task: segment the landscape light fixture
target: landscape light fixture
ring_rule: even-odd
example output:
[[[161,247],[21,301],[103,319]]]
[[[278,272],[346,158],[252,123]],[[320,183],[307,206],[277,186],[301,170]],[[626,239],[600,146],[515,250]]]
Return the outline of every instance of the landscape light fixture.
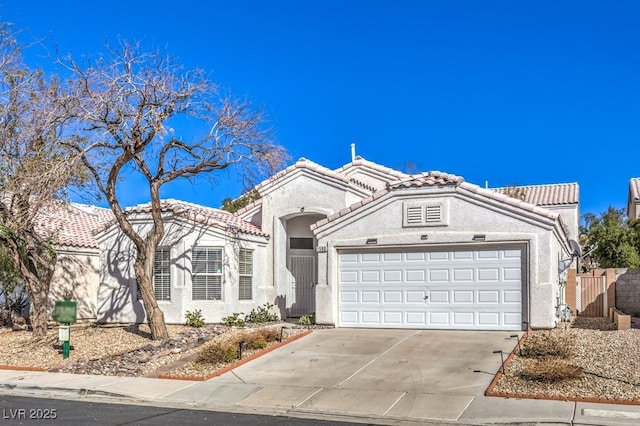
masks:
[[[514,338],[518,339],[517,343],[518,349],[518,355],[521,355],[522,352],[521,351],[520,340],[518,335],[516,334],[512,335],[511,334],[510,338]]]
[[[501,361],[502,363],[500,369],[501,369],[503,374],[505,373],[504,366],[504,360],[503,351],[501,350],[497,350],[492,352],[495,354],[500,353],[501,357]]]

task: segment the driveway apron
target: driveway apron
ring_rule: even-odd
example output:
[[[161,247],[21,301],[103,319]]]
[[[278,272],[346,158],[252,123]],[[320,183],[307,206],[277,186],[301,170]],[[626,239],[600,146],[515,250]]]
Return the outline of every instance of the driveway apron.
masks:
[[[256,359],[206,383],[208,392],[199,394],[197,384],[190,388],[190,395],[182,395],[196,402],[215,403],[215,398],[222,397],[218,392],[212,392],[211,384],[223,391],[226,404],[235,397],[233,390],[237,389],[235,404],[249,408],[292,408],[330,414],[371,416],[397,418],[457,420],[475,397],[482,396],[501,364],[501,351],[505,358],[518,341],[510,332],[415,330],[353,329],[317,329],[306,337]]]

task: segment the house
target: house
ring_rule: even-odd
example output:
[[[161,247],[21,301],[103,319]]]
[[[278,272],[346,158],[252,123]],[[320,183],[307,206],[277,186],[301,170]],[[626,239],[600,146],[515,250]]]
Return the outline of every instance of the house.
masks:
[[[637,219],[640,215],[640,178],[631,178],[629,184],[628,196],[627,213],[627,217],[630,219]]]
[[[184,323],[186,312],[200,309],[204,317],[211,322],[220,322],[222,318],[235,312],[247,313],[255,307],[274,300],[275,293],[266,279],[266,255],[269,238],[261,229],[228,212],[175,200],[163,200],[161,204],[165,231],[165,235],[156,252],[153,282],[156,299],[168,323]],[[145,321],[145,313],[133,271],[135,247],[119,228],[114,220],[95,233],[100,249],[100,283],[97,293],[97,320],[103,322],[129,322],[140,323]],[[150,203],[126,209],[129,220],[140,234],[151,228]]]
[[[353,152],[351,161],[339,169],[329,169],[304,158],[254,187],[260,197],[234,214],[177,200],[162,201],[166,234],[155,256],[154,291],[168,323],[183,323],[187,312],[199,308],[208,322],[217,322],[234,313],[245,312],[269,302],[276,305],[283,317],[295,317],[315,312],[317,322],[342,327],[511,330],[554,327],[559,320],[559,308],[564,302],[565,264],[574,260],[574,250],[570,241],[578,236],[578,186],[574,183],[519,187],[519,197],[509,196],[506,188],[483,188],[465,181],[462,177],[436,171],[410,175],[355,156]],[[141,322],[146,319],[133,274],[133,246],[112,220],[95,233],[99,255],[99,286],[97,290],[97,317],[98,321]],[[148,203],[126,210],[135,227],[142,231],[152,224]]]

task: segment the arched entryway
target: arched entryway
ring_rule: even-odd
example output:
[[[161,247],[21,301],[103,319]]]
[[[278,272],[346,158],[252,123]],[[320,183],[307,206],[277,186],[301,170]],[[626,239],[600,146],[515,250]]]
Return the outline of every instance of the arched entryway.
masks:
[[[286,220],[287,250],[286,255],[287,259],[286,266],[289,273],[289,280],[287,292],[287,317],[298,317],[315,312],[315,287],[317,280],[317,242],[309,226],[326,216],[323,215],[302,213]]]

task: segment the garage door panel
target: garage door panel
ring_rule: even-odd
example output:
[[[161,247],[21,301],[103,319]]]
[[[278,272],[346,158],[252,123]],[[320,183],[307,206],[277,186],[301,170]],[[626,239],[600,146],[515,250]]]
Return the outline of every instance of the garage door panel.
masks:
[[[522,325],[522,298],[523,292],[522,249],[501,248],[497,249],[424,251],[355,253],[358,260],[354,262],[354,252],[339,254],[340,268],[340,307],[340,326],[362,327],[520,330]]]
[[[361,322],[366,325],[376,325],[380,324],[381,320],[381,313],[378,311],[365,311],[361,313]]]
[[[380,293],[377,291],[364,291],[362,292],[361,293],[361,303],[366,304],[376,303],[376,304],[380,302]]]
[[[453,277],[451,281],[452,283],[463,282],[469,282],[473,281],[474,277],[474,270],[472,269],[463,269],[457,268],[453,270]]]
[[[443,303],[448,304],[450,301],[450,292],[448,291],[431,291],[429,294],[429,299],[428,299],[431,304]]]
[[[475,316],[474,312],[466,311],[468,312],[452,312],[452,324],[454,327],[458,327],[462,326],[466,327],[470,327],[474,326],[475,321]]]
[[[407,304],[413,304],[417,303],[421,304],[425,304],[425,302],[426,290],[409,290],[405,291],[405,299]]]
[[[358,281],[358,272],[356,271],[341,271],[340,276],[341,284],[343,285],[353,283],[357,283]]]
[[[506,289],[503,293],[503,302],[506,303],[513,303],[520,304],[521,302],[521,292],[519,291],[514,290],[510,291]]]
[[[359,292],[355,291],[343,291],[345,290],[341,291],[341,301],[344,303],[358,303],[358,296]]]
[[[500,276],[500,268],[477,268],[477,277],[478,281],[493,281],[495,282],[499,280]]]
[[[474,292],[472,291],[453,291],[453,303],[456,304],[469,304],[474,302]]]
[[[403,301],[403,292],[401,291],[383,291],[383,302],[386,303],[402,303]]]
[[[424,326],[428,323],[426,321],[427,317],[426,312],[411,312],[411,311],[406,313],[406,324],[409,325],[415,325]]]
[[[478,303],[483,304],[494,304],[499,303],[500,291],[498,290],[482,290],[478,292]]]
[[[389,325],[394,325],[401,326],[403,323],[403,318],[404,314],[403,311],[386,311],[384,312],[383,313],[383,318],[384,324]]]
[[[402,279],[403,271],[401,270],[387,270],[383,271],[383,282],[386,283],[402,283]]]
[[[429,278],[429,282],[448,282],[450,273],[449,269],[429,269],[428,274]]]

